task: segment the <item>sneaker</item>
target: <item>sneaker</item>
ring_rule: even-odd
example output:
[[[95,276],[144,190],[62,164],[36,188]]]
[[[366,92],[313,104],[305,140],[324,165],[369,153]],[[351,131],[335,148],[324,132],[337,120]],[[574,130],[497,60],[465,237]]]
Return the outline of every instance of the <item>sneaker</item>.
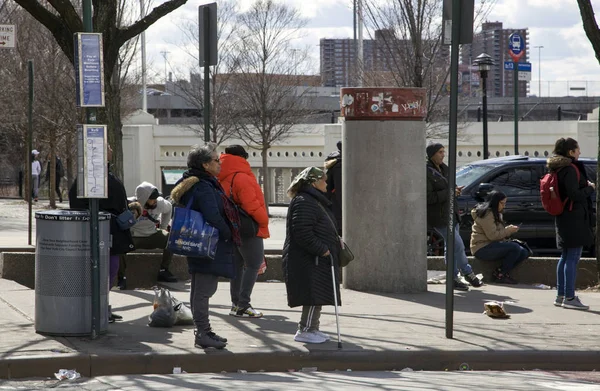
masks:
[[[579,296],[576,296],[570,299],[565,298],[562,304],[562,307],[567,309],[588,310],[589,306],[583,304],[578,297]]]
[[[561,307],[563,304],[564,298],[566,297],[562,296],[558,296],[555,298],[554,305],[554,306]]]
[[[211,331],[207,333],[208,336],[214,339],[222,342],[227,343],[227,338],[222,337]]]
[[[464,283],[456,277],[455,277],[453,281],[455,290],[464,291],[469,291],[469,289],[468,285]]]
[[[229,315],[234,316],[236,316],[239,309],[237,305],[232,305],[231,309],[229,313]]]
[[[239,308],[234,316],[239,317],[259,318],[263,316],[263,313],[252,308],[252,306],[249,306],[245,308]]]
[[[158,272],[157,280],[163,282],[169,282],[174,283],[172,282],[177,282],[177,278],[167,269],[160,269],[159,274]]]
[[[314,330],[313,333],[326,339],[326,340],[330,340],[332,338],[329,335],[319,330]]]
[[[295,341],[300,342],[309,343],[313,343],[318,344],[326,342],[327,340],[326,338],[314,332],[308,331],[302,331],[298,330],[295,335],[294,338]]]
[[[504,284],[518,284],[518,281],[515,280],[510,277],[508,273],[501,273],[500,269],[497,269],[493,274],[494,281],[495,283]]]
[[[121,277],[123,278],[119,278],[118,281],[117,285],[120,291],[121,290],[126,290],[127,288],[127,284],[126,277]]]
[[[121,316],[111,312],[110,314],[109,312],[109,323],[114,323],[116,321],[120,321],[124,318]]]
[[[481,287],[483,284],[483,282],[476,276],[474,272],[472,272],[464,276],[465,279],[471,286],[476,287]]]
[[[210,348],[223,349],[227,344],[221,340],[217,339],[217,335],[211,332],[207,332],[209,333],[196,334],[195,339],[195,347],[201,348],[203,349]]]

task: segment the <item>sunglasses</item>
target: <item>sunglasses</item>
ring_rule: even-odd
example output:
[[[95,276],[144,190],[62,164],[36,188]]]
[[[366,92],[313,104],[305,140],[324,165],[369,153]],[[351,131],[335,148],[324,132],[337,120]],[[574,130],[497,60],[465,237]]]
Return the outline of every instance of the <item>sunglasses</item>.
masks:
[[[213,161],[219,164],[221,163],[220,159],[216,158],[218,159],[213,159]]]

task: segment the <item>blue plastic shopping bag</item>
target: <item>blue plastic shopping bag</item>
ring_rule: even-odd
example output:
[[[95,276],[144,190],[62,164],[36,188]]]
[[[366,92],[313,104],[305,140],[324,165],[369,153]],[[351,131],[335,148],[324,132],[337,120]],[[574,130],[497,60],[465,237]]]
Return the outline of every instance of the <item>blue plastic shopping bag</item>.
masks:
[[[194,257],[207,257],[214,259],[217,247],[219,235],[219,230],[206,222],[203,216],[200,212],[190,209],[193,201],[193,197],[191,197],[185,208],[175,206],[167,249],[176,254]]]

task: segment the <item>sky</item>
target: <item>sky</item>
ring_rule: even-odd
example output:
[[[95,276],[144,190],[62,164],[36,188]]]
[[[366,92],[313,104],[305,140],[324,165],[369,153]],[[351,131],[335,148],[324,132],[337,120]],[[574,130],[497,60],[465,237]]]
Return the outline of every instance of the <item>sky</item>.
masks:
[[[538,96],[540,83],[538,82],[541,69],[541,96],[563,96],[567,95],[578,96],[593,95],[600,96],[600,65],[584,32],[577,4],[572,0],[492,0],[494,5],[486,20],[503,22],[504,28],[529,28],[529,60],[532,64],[532,80],[530,84],[530,93]],[[277,0],[297,8],[308,21],[297,44],[299,48],[308,47],[311,54],[314,73],[318,73],[319,55],[319,39],[324,38],[352,38],[352,0]],[[165,82],[165,60],[162,52],[167,51],[167,71],[178,71],[186,68],[190,58],[181,47],[181,29],[182,21],[196,19],[198,14],[198,6],[209,1],[201,0],[188,0],[187,4],[157,22],[148,29],[146,34],[148,66],[151,71],[149,79],[155,82]],[[252,0],[238,0],[242,10],[248,7]],[[587,91],[571,91],[571,87],[585,87]],[[596,2],[596,13],[600,13],[600,4]],[[164,1],[155,0],[154,6]],[[540,50],[533,46],[544,46]],[[365,39],[370,38],[365,34]]]

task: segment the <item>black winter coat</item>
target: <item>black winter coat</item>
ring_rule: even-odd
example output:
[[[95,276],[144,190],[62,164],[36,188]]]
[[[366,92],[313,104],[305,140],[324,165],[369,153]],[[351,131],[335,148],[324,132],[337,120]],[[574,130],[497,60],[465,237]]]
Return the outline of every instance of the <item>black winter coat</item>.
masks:
[[[286,237],[284,245],[282,264],[287,291],[288,305],[292,307],[301,306],[334,305],[333,286],[331,267],[331,258],[322,256],[328,249],[333,257],[335,272],[335,282],[338,299],[338,305],[342,305],[339,291],[340,271],[339,264],[340,242],[335,228],[330,220],[334,218],[330,208],[331,203],[327,200],[324,194],[311,186],[300,190],[290,203],[288,210],[286,228]]]
[[[188,265],[189,274],[199,273],[208,274],[229,278],[235,278],[234,253],[236,247],[232,239],[232,233],[224,209],[223,199],[221,195],[222,189],[216,178],[211,175],[198,172],[198,176],[187,176],[187,171],[171,193],[171,197],[176,204],[186,205],[190,197],[194,198],[191,209],[200,212],[208,223],[219,230],[219,239],[214,260],[208,257],[187,257]]]
[[[594,192],[593,188],[587,184],[588,180],[585,167],[581,162],[562,156],[554,156],[548,159],[548,169],[553,172],[557,172],[559,187],[559,193],[563,203],[568,197],[563,213],[555,217],[556,235],[557,245],[559,249],[565,248],[588,247],[594,244],[594,237],[592,229],[594,223],[591,216],[592,207],[590,195]],[[577,173],[575,168],[569,164],[574,163],[579,168],[580,176],[579,181],[577,181]]]
[[[449,213],[449,195],[448,172],[448,166],[442,163],[439,171],[433,163],[429,160],[426,167],[427,175],[427,224],[428,228],[441,227],[448,225]],[[459,222],[458,205],[454,197],[455,222]]]
[[[342,235],[342,160],[339,151],[336,151],[337,155],[331,158],[328,158],[325,163],[325,167],[327,170],[327,195],[332,204],[331,208],[335,217],[339,235]]]
[[[129,229],[125,230],[121,230],[116,223],[116,216],[124,212],[128,207],[128,203],[126,191],[123,184],[112,172],[109,165],[108,174],[108,197],[99,200],[99,210],[111,214],[110,227],[110,233],[112,237],[112,243],[110,251],[110,255],[121,255],[135,250],[131,233]],[[89,209],[88,199],[84,198],[77,198],[77,177],[69,191],[69,204],[71,209]]]

